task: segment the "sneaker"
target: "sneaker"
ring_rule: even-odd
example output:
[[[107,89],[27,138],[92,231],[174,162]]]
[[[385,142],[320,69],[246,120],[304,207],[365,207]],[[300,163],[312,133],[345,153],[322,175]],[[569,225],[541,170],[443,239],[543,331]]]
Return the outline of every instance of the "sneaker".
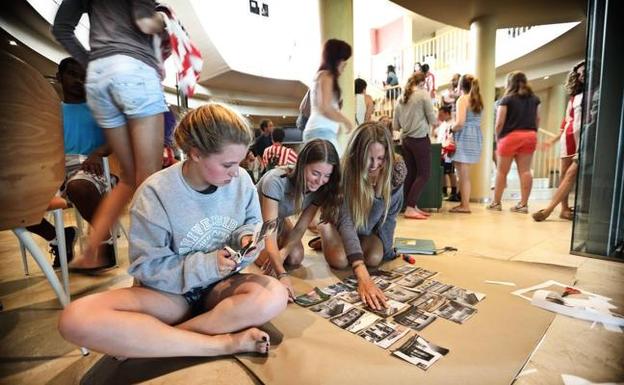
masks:
[[[445,200],[452,202],[460,202],[461,200],[459,195],[457,194],[450,194],[448,198]]]
[[[528,214],[528,205],[522,205],[519,203],[517,204],[511,208],[510,207],[510,211],[518,213]]]
[[[486,209],[494,211],[502,211],[502,207],[501,203],[500,203],[493,202],[486,206]]]
[[[111,239],[110,241],[106,241],[102,243],[100,249],[103,254],[104,258],[107,262],[101,269],[106,269],[116,267],[117,265],[115,249]]]
[[[65,233],[65,237],[67,260],[68,264],[73,258],[73,252],[75,243],[77,239],[77,227],[67,227],[64,229]],[[60,262],[60,254],[57,241],[56,239],[49,243],[50,252],[54,257],[52,266],[55,270],[61,267]]]

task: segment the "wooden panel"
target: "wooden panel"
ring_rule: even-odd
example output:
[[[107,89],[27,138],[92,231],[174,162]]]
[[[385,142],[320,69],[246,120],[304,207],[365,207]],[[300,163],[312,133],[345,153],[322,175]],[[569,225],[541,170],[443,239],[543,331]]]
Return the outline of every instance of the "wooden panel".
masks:
[[[0,230],[35,224],[40,222],[50,201],[62,183],[64,176],[64,151],[60,101],[52,86],[32,66],[2,51],[0,55],[0,136],[0,153],[2,157],[0,164]]]

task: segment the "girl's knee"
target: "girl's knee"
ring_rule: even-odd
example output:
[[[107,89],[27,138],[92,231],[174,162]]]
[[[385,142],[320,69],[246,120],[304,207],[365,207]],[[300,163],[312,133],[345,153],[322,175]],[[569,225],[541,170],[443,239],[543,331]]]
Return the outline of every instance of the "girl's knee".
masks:
[[[335,258],[327,258],[328,265],[333,269],[342,270],[346,269],[349,265],[348,261],[346,257],[342,258],[337,258],[333,257]]]
[[[85,302],[79,300],[69,304],[61,313],[58,324],[58,329],[61,335],[64,339],[77,345],[84,345],[83,341],[90,335],[90,327],[93,323],[88,320],[93,314],[93,310],[91,306],[85,305]]]
[[[283,311],[284,311],[288,303],[288,292],[285,286],[276,279],[270,277],[266,277],[268,280],[261,293],[256,298],[258,309],[258,314],[261,322],[263,323],[273,318]]]
[[[296,248],[296,249],[292,251],[286,259],[285,262],[289,267],[294,268],[299,267],[303,261],[304,257],[304,255],[303,248],[299,249],[300,248]]]
[[[366,266],[369,267],[376,267],[380,265],[382,261],[383,257],[382,255],[378,254],[373,254],[365,256],[364,262]]]

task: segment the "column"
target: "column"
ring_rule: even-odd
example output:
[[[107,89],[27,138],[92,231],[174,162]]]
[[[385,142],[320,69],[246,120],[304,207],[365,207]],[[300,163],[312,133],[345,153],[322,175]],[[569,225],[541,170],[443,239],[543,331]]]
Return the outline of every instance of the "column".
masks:
[[[319,7],[321,39],[321,44],[331,38],[343,40],[349,44],[354,50],[353,27],[353,0],[319,0]],[[347,117],[353,121],[355,120],[355,105],[354,82],[353,57],[347,63],[347,65],[339,80],[339,85],[342,91],[343,104],[342,111]],[[347,137],[342,129],[338,139],[343,149],[346,147]]]
[[[472,21],[470,27],[471,41],[473,49],[472,55],[474,60],[475,76],[479,79],[480,91],[484,105],[481,114],[481,129],[483,137],[483,144],[480,162],[472,166],[471,175],[471,201],[478,202],[484,202],[490,200],[491,174],[493,167],[492,157],[493,151],[494,116],[495,72],[496,21],[493,16],[480,16]]]

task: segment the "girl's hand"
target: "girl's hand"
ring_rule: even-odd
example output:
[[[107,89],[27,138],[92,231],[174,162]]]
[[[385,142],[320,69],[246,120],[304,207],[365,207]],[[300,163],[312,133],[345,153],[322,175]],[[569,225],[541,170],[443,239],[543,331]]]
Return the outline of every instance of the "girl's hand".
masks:
[[[236,267],[236,262],[232,260],[229,252],[225,250],[217,250],[217,265],[220,276],[224,277],[230,274]]]
[[[295,295],[294,292],[290,278],[287,274],[284,274],[279,277],[280,284],[281,282],[287,290],[288,294],[288,301],[290,302],[294,302]]]
[[[357,290],[363,302],[371,308],[377,310],[381,310],[382,308],[386,308],[386,297],[384,294],[377,286],[370,277],[366,278],[367,279],[358,280],[358,286]]]

